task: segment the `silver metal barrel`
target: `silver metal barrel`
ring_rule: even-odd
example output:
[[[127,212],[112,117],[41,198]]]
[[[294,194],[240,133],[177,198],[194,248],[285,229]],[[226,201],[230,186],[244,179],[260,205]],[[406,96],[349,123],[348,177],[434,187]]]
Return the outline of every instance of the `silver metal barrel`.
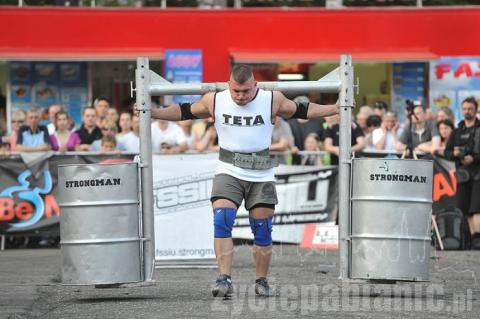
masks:
[[[119,164],[100,164],[58,165],[58,198],[62,210],[60,222],[61,238],[62,272],[62,283],[67,284],[110,284],[139,282],[143,280],[141,255],[142,242],[140,237],[139,220],[138,168],[137,163],[123,163]]]
[[[352,170],[351,248],[351,279],[367,279],[400,281],[427,281],[429,277],[430,242],[432,197],[433,161],[424,160],[383,159],[353,159]]]

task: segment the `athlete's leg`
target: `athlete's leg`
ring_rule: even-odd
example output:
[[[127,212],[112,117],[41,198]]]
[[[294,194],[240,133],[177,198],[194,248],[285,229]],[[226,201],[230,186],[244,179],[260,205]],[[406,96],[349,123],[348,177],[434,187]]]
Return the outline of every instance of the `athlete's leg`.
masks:
[[[274,209],[269,207],[256,206],[250,210],[249,214],[252,231],[254,234],[253,257],[256,265],[256,278],[267,277],[268,272],[271,260],[272,252],[271,232],[272,230],[272,217],[274,213]]]
[[[234,216],[232,221],[230,215],[233,209],[236,214],[237,207],[236,204],[229,200],[221,198],[214,201],[213,202],[215,228],[214,249],[220,274],[231,275],[234,247],[231,235],[231,226],[233,226]],[[225,233],[222,233],[221,227],[225,224]],[[230,228],[230,234],[227,234],[228,228]]]

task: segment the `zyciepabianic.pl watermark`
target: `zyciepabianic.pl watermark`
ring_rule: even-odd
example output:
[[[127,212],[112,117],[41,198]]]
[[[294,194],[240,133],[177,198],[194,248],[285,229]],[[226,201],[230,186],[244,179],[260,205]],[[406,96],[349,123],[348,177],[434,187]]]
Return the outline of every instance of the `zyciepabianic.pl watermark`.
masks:
[[[317,312],[398,312],[437,312],[457,314],[471,311],[473,298],[471,289],[455,292],[446,292],[443,286],[439,284],[415,283],[405,283],[389,285],[377,285],[360,283],[336,285],[332,284],[318,285],[314,284],[306,285],[295,285],[287,284],[270,286],[276,291],[276,296],[269,298],[256,297],[253,284],[234,284],[234,292],[231,298],[231,302],[216,297],[212,302],[211,308],[212,312],[226,312],[233,315],[251,312],[276,311],[283,311],[299,313],[305,315]]]

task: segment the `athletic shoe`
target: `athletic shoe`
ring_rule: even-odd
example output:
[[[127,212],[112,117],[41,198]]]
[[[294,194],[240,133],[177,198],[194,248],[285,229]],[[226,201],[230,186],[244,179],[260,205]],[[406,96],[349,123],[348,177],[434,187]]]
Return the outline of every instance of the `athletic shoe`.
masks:
[[[269,297],[274,295],[273,292],[268,283],[267,278],[263,277],[259,277],[259,278],[255,280],[255,291],[256,295],[265,297]]]
[[[212,293],[214,297],[226,297],[230,296],[233,292],[233,289],[231,277],[227,275],[222,274],[217,278],[216,283],[213,289],[212,288]]]

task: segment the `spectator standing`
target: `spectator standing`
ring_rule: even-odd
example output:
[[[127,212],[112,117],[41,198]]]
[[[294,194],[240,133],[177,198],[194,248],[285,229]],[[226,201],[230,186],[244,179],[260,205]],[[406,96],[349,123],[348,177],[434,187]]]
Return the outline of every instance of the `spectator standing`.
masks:
[[[133,114],[132,118],[131,123],[132,130],[121,137],[117,140],[124,146],[126,152],[135,153],[139,153],[139,146],[140,142],[139,137],[139,117]]]
[[[277,116],[274,124],[272,136],[272,142],[269,148],[270,152],[286,152],[290,150],[293,145],[293,140],[294,140],[290,126],[284,121],[281,117]],[[283,154],[284,155],[277,155],[278,162],[281,164],[287,164],[287,156]]]
[[[409,127],[405,127],[396,146],[397,150],[401,152],[405,150],[410,142],[413,150],[428,153],[433,153],[440,145],[440,137],[435,124],[426,120],[425,108],[421,105],[415,105],[413,112],[411,130]]]
[[[101,145],[100,152],[104,153],[107,152],[113,152],[117,150],[117,142],[115,137],[111,135],[106,135],[100,140],[98,141],[101,141]]]
[[[98,97],[94,102],[94,106],[96,113],[96,124],[99,128],[104,119],[106,118],[108,111],[110,107],[110,103],[108,99],[104,97]]]
[[[54,123],[56,128],[54,132],[50,135],[50,139],[52,150],[56,151],[65,152],[68,150],[67,145],[68,141],[73,133],[68,126],[69,122],[69,118],[68,114],[64,111],[60,111],[55,114],[55,119]]]
[[[115,146],[118,150],[123,151],[125,150],[124,146],[117,142],[116,137],[118,130],[116,123],[110,120],[106,119],[102,122],[102,124],[100,128],[102,133],[102,139],[98,139],[92,142],[91,146],[90,147],[90,151],[95,152],[97,152],[101,151],[103,142],[103,137],[110,136],[114,138],[115,140]]]
[[[304,150],[310,152],[320,152],[320,146],[319,148],[320,139],[318,135],[314,133],[310,133],[306,138],[304,144]],[[322,166],[322,159],[320,155],[321,154],[314,155],[316,154],[307,154],[302,156],[302,159],[301,164],[303,165],[316,166]]]
[[[116,108],[112,106],[107,109],[107,113],[105,119],[109,121],[111,121],[117,124],[119,119],[119,115]]]
[[[436,122],[439,123],[439,122],[447,119],[451,121],[453,123],[455,123],[455,120],[454,115],[452,111],[449,107],[441,107],[443,108],[439,108],[436,115]]]
[[[172,154],[185,152],[188,148],[187,139],[181,128],[175,123],[163,120],[157,120],[151,124],[152,140],[152,151],[155,153],[159,153]]]
[[[325,150],[331,154],[331,165],[338,165],[339,147],[339,122],[340,118],[339,115],[333,115],[326,121],[332,124],[325,131],[325,142],[324,140]],[[352,121],[351,130],[351,152],[357,152],[362,151],[365,145],[365,141],[363,132],[359,125]]]
[[[50,149],[50,140],[47,127],[39,124],[41,120],[41,113],[39,108],[31,108],[27,113],[27,125],[23,125],[19,130],[18,134],[17,139],[16,151],[21,152],[42,152],[46,151]]]
[[[372,142],[376,150],[385,150],[395,152],[397,142],[402,130],[398,121],[395,113],[390,111],[385,113],[380,128],[375,129],[372,133]]]
[[[102,138],[102,133],[100,129],[96,124],[96,110],[92,107],[86,107],[83,111],[82,117],[83,123],[81,127],[76,131],[71,136],[67,144],[67,149],[70,151],[90,151],[90,146],[94,141]]]
[[[451,135],[455,129],[453,122],[449,119],[445,119],[440,121],[437,123],[437,128],[439,132],[440,138],[440,144],[439,149],[435,150],[435,154],[444,157],[445,153],[446,144],[449,139]]]
[[[461,104],[464,120],[459,123],[457,128],[448,140],[445,150],[445,158],[455,161],[457,176],[457,188],[456,197],[458,202],[458,206],[468,218],[469,227],[472,238],[472,248],[476,249],[480,249],[480,120],[476,119],[476,112],[478,107],[477,102],[472,96],[463,100]]]
[[[5,136],[3,141],[2,142],[9,144],[9,147],[11,151],[16,151],[16,147],[18,134],[19,131],[21,126],[25,123],[26,117],[26,113],[22,110],[18,110],[12,113],[11,126],[12,131],[10,135],[9,136]]]
[[[219,149],[217,132],[213,122],[209,122],[206,126],[204,134],[200,139],[196,145],[195,149],[199,151],[218,151]]]
[[[368,134],[367,133],[367,121],[368,117],[374,114],[372,109],[369,105],[365,105],[361,107],[360,108],[355,118],[356,120],[356,124],[361,128],[364,135]]]
[[[367,125],[365,133],[365,145],[364,150],[367,151],[375,151],[376,149],[373,143],[372,134],[375,129],[380,128],[382,120],[380,116],[373,114],[368,117],[366,123]]]
[[[47,127],[49,135],[50,135],[54,134],[56,127],[56,119],[55,115],[60,111],[63,110],[62,106],[57,104],[53,104],[48,107],[48,112],[49,122],[47,125]]]
[[[314,133],[318,135],[322,142],[324,138],[324,126],[325,122],[323,118],[307,119],[301,119],[292,119],[286,120],[291,129],[294,140],[294,145],[292,149],[293,153],[299,150],[301,151],[304,150],[304,142],[306,138],[309,134]],[[294,99],[294,103],[309,103],[309,98],[305,96],[299,96]],[[302,157],[297,154],[292,154],[292,164],[301,164]]]
[[[124,112],[120,114],[119,120],[119,124],[120,130],[118,134],[117,135],[117,139],[129,133],[132,129],[132,118],[131,114],[127,112]]]
[[[373,114],[378,116],[383,119],[384,116],[388,109],[388,105],[383,101],[377,101],[374,105]]]
[[[195,133],[192,129],[193,124],[193,120],[185,120],[183,121],[179,121],[178,124],[184,133],[187,140],[187,144],[189,149],[194,149],[196,145],[199,141],[200,139]]]

